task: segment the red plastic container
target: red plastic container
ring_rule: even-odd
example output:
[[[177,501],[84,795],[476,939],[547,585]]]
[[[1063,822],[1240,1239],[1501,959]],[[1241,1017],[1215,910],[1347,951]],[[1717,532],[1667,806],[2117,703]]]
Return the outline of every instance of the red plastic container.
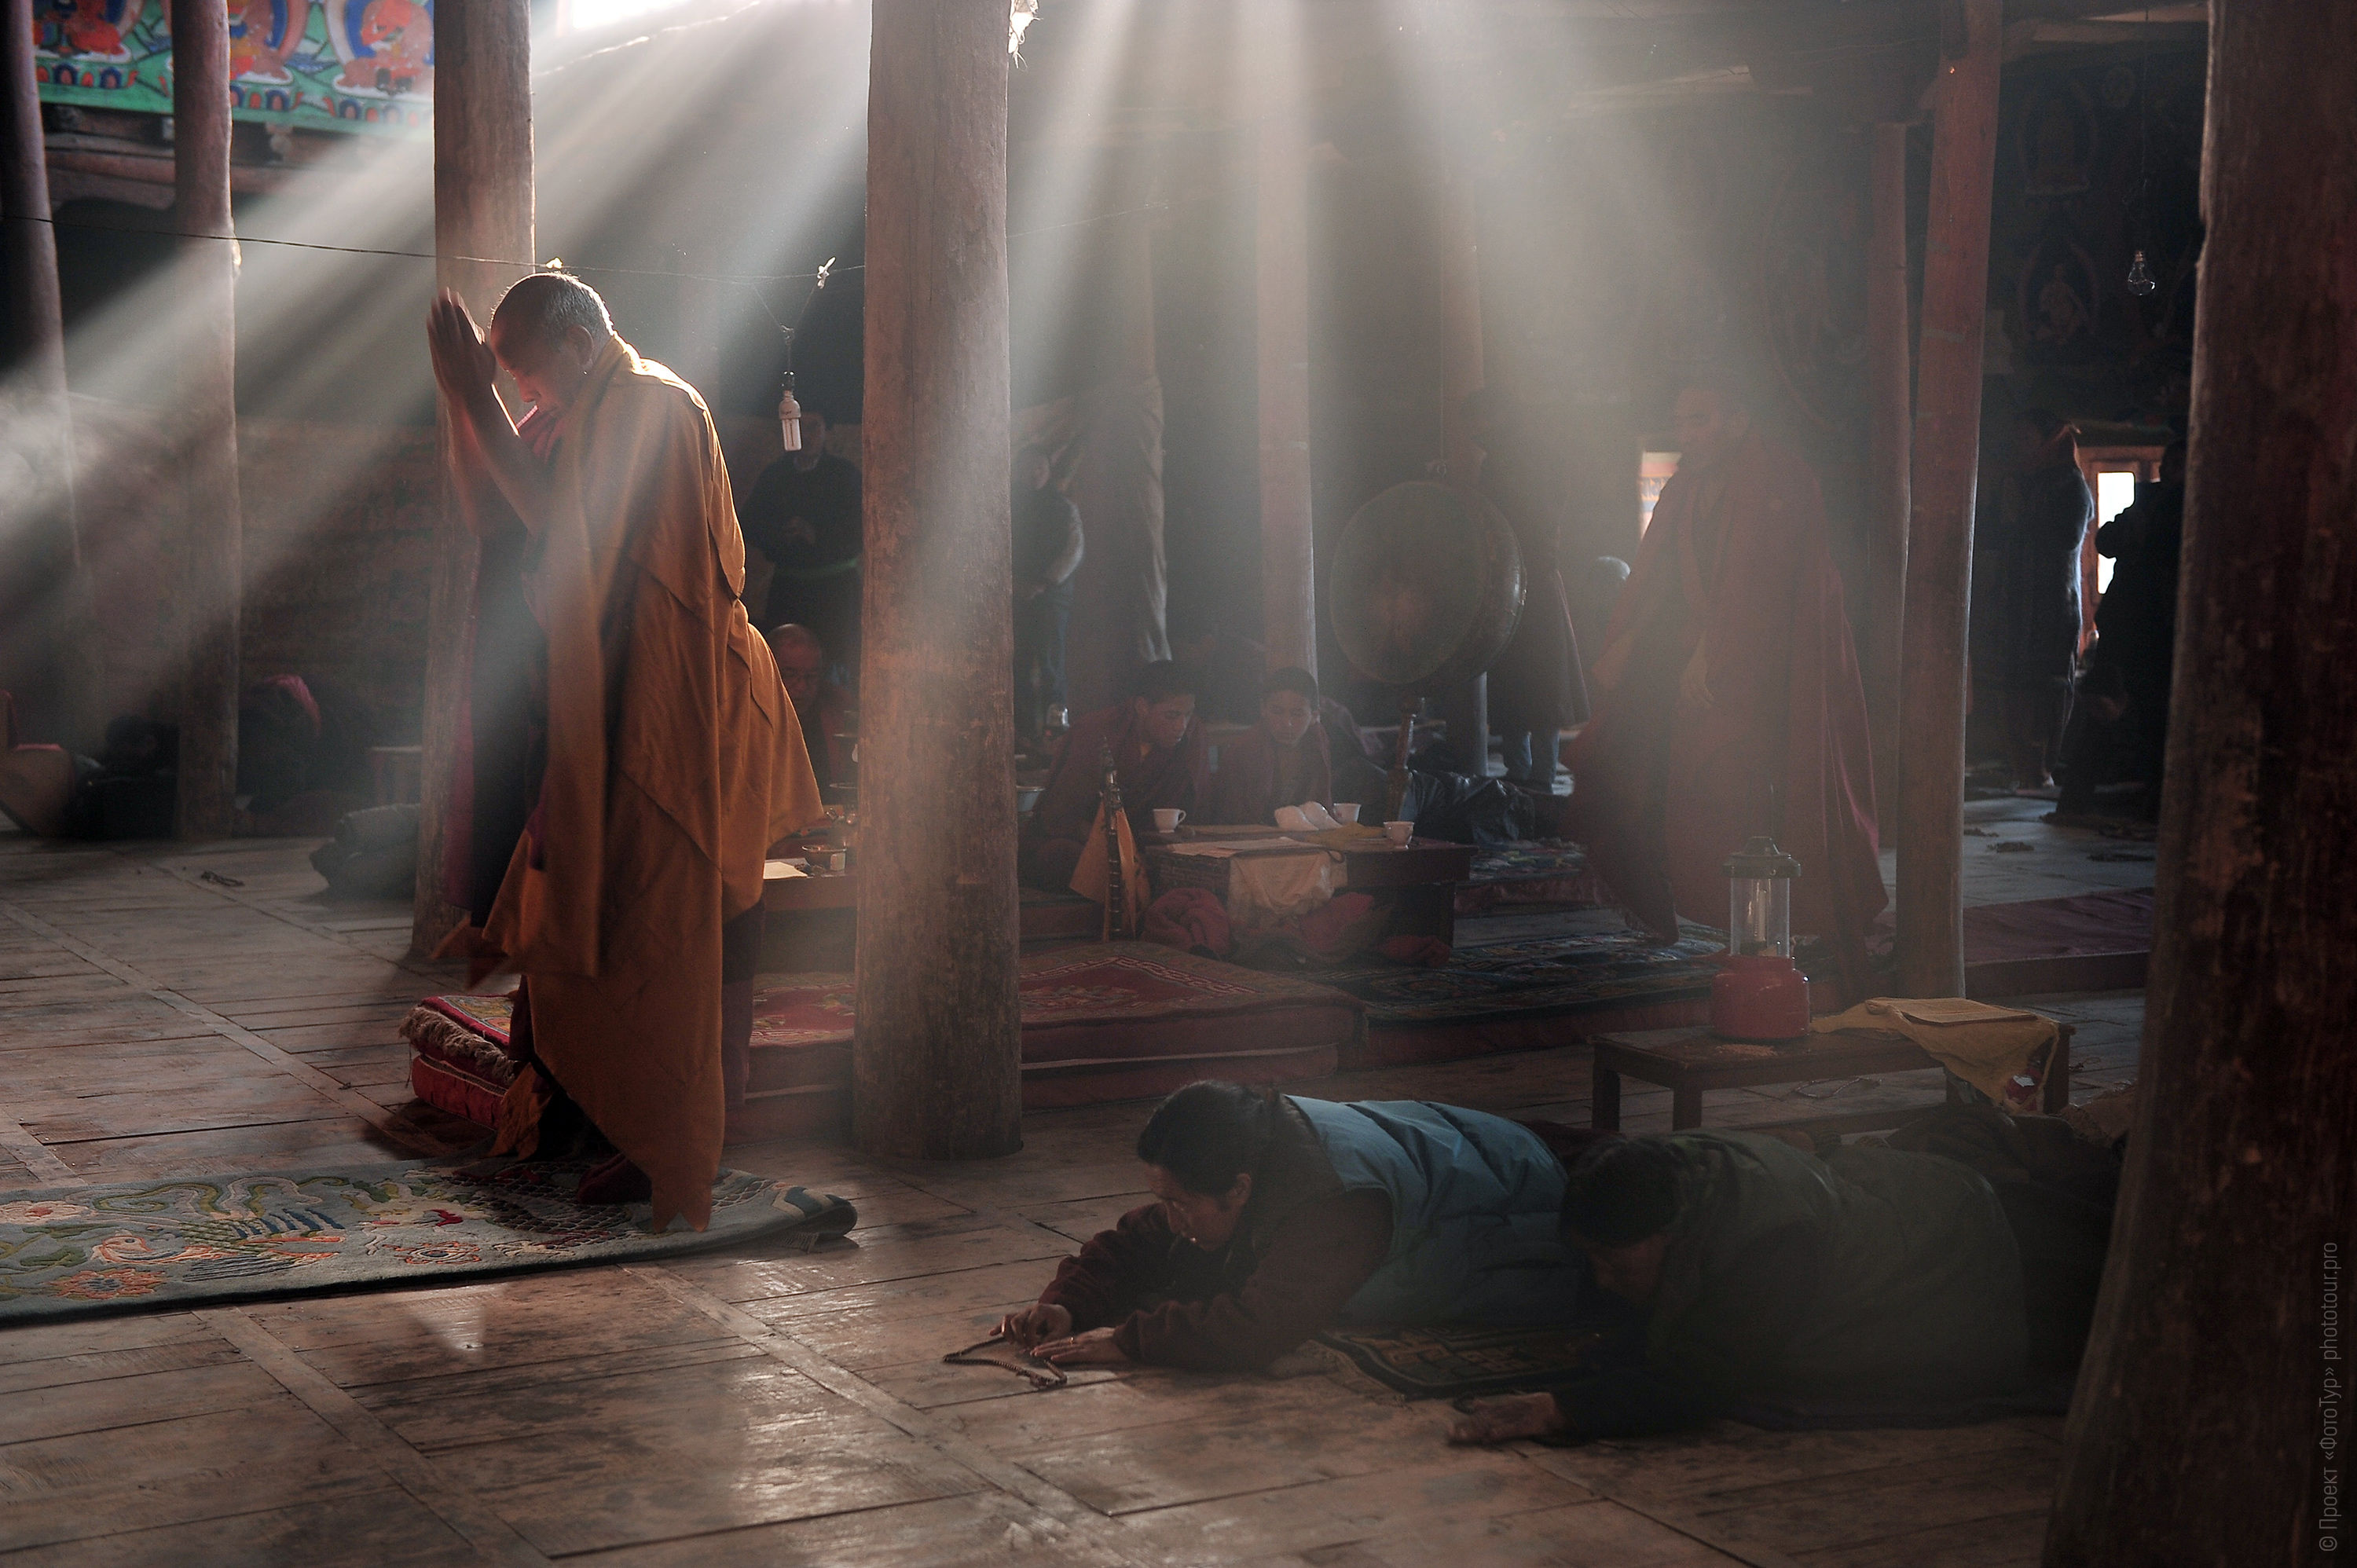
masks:
[[[1710,1020],[1713,1031],[1724,1038],[1765,1044],[1804,1038],[1810,1031],[1811,1015],[1808,981],[1787,956],[1771,953],[1744,955],[1729,953],[1719,957],[1720,969],[1712,984]]]

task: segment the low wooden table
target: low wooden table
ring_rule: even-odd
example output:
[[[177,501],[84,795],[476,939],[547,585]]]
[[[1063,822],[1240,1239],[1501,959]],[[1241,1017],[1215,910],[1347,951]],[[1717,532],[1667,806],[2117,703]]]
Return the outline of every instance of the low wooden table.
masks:
[[[1290,853],[1331,853],[1341,857],[1334,880],[1334,891],[1367,892],[1381,895],[1393,910],[1386,934],[1430,935],[1454,944],[1455,887],[1469,878],[1475,846],[1445,841],[1416,839],[1401,847],[1380,839],[1336,852],[1306,843]],[[1173,836],[1149,832],[1138,835],[1142,853],[1158,891],[1172,886],[1200,886],[1194,875],[1172,877],[1168,869],[1186,857],[1171,854],[1172,847],[1188,842],[1232,843],[1286,837],[1273,826],[1206,826],[1198,830],[1190,824]],[[1270,853],[1283,853],[1272,842]]]
[[[1622,1076],[1672,1090],[1674,1131],[1701,1126],[1704,1096],[1706,1091],[1925,1069],[1941,1064],[1905,1035],[1886,1031],[1813,1035],[1803,1041],[1778,1047],[1724,1040],[1706,1029],[1681,1028],[1596,1036],[1590,1043],[1594,1050],[1591,1126],[1619,1130]],[[2053,1115],[2069,1104],[2071,1023],[2061,1023],[2041,1090],[2040,1111]],[[1898,1113],[1884,1111],[1804,1119],[1807,1125],[1829,1131],[1889,1126]],[[1948,1100],[1957,1099],[1957,1082],[1948,1079]]]

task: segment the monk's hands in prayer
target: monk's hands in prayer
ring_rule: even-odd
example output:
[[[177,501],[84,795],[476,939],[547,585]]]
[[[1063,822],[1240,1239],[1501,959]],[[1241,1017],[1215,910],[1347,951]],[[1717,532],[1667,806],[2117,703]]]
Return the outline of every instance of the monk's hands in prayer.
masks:
[[[1045,1341],[1060,1339],[1071,1335],[1074,1324],[1071,1312],[1060,1305],[1035,1304],[1029,1307],[1006,1315],[993,1332],[1019,1348],[1029,1350]]]
[[[1060,1367],[1082,1366],[1115,1366],[1128,1364],[1130,1359],[1114,1342],[1116,1329],[1105,1327],[1041,1343],[1033,1348],[1033,1354]]]
[[[1691,708],[1710,709],[1714,704],[1708,683],[1708,672],[1705,646],[1698,645],[1681,676],[1680,693],[1682,704]]]
[[[429,310],[427,328],[430,355],[437,382],[454,403],[468,407],[470,399],[491,388],[498,362],[462,300],[452,290],[443,289]]]
[[[1554,1394],[1537,1393],[1495,1397],[1470,1402],[1467,1412],[1450,1426],[1449,1440],[1454,1444],[1485,1444],[1550,1435],[1564,1430],[1566,1423]]]

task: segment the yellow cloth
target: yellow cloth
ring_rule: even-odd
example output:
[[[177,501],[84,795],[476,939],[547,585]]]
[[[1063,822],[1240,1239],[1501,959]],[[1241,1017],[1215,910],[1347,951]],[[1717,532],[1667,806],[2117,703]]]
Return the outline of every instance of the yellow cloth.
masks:
[[[740,600],[746,553],[715,427],[694,389],[613,338],[587,377],[552,458],[554,508],[524,579],[527,601],[546,636],[547,758],[535,831],[519,840],[483,937],[527,978],[533,1051],[602,1133],[651,1178],[654,1229],[679,1214],[704,1230],[724,1133],[720,925],[760,901],[767,848],[824,816],[802,734],[767,644],[751,630]]]
[[[1102,803],[1083,842],[1083,847],[1069,886],[1071,890],[1102,906],[1109,904],[1111,858],[1107,851],[1103,807]],[[1127,916],[1126,935],[1134,940],[1141,935],[1145,910],[1149,901],[1147,879],[1125,812],[1116,822],[1123,888]]]
[[[2033,1012],[2005,1008],[1962,998],[1871,998],[1843,1013],[1815,1020],[1812,1027],[1822,1034],[1856,1030],[1899,1032],[1908,1036],[1951,1071],[2002,1106],[2020,1106],[2027,1097],[2011,1080],[2024,1074],[2059,1036],[2055,1023]]]

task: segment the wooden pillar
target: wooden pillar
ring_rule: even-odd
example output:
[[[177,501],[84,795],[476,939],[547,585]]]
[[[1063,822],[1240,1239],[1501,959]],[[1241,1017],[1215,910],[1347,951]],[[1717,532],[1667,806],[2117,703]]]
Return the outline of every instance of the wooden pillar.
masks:
[[[29,423],[17,444],[35,464],[35,494],[16,499],[30,511],[15,524],[21,537],[0,542],[7,582],[0,590],[0,623],[17,635],[6,636],[12,665],[48,682],[52,710],[46,733],[31,738],[59,740],[82,751],[94,749],[102,703],[98,647],[89,610],[91,598],[74,505],[71,432],[58,263],[45,163],[45,143],[33,57],[34,25],[31,0],[0,0],[0,89],[7,100],[0,113],[0,278],[5,278],[6,350],[23,393],[12,414]]]
[[[502,289],[528,270],[534,254],[533,147],[531,114],[529,0],[472,0],[435,8],[435,215],[437,285],[456,290],[484,326]],[[428,951],[464,918],[444,899],[443,862],[457,726],[470,680],[478,548],[454,501],[446,499],[436,527],[429,595],[418,868],[414,898],[413,950]]]
[[[1869,422],[1866,676],[1878,817],[1885,843],[1895,843],[1900,832],[1899,796],[1902,613],[1907,580],[1911,404],[1906,228],[1908,125],[1883,122],[1871,127],[1870,207],[1867,292],[1867,338]]]
[[[866,1152],[926,1158],[970,1158],[1019,1149],[1021,1101],[1011,672],[1010,381],[1006,233],[1007,0],[874,0],[872,23],[865,334],[863,738],[853,1112],[855,1141]]]
[[[1302,124],[1295,98],[1300,87],[1286,66],[1290,52],[1271,47],[1263,52],[1262,117],[1257,134],[1255,262],[1259,460],[1265,647],[1271,668],[1293,666],[1317,671],[1315,559],[1309,453],[1308,293],[1307,253],[1307,172]]]
[[[228,16],[220,0],[170,0],[175,135],[176,222],[184,236],[173,307],[188,325],[178,378],[184,520],[174,593],[182,660],[177,799],[178,835],[186,839],[226,836],[234,827],[241,624],[242,521],[235,416],[235,287],[237,263],[230,186],[231,136]]]
[[[2357,101],[2348,91],[2348,61],[2357,58],[2357,10],[2340,0],[2218,0],[2212,7],[2201,207],[2207,224],[2197,302],[2183,575],[2158,854],[2157,918],[2137,1109],[2093,1339],[2077,1387],[2044,1561],[2048,1566],[2321,1563],[2350,1548],[2351,1285],[2357,1255],[2357,1155],[2346,1124],[2357,1087],[2348,1022],[2357,993],[2357,553],[2343,545],[2357,504]]]
[[[1469,183],[1454,174],[1443,182],[1437,193],[1442,293],[1441,418],[1446,468],[1452,484],[1471,489],[1477,480],[1482,456],[1461,409],[1466,397],[1484,385],[1483,338],[1476,209]],[[1486,772],[1490,738],[1486,705],[1486,673],[1443,696],[1439,713],[1469,772],[1478,778]]]
[[[1901,681],[1897,949],[1901,994],[1929,996],[1963,994],[1960,875],[1967,632],[1982,383],[1982,361],[2001,43],[2002,0],[1958,0],[1964,32],[1940,67],[1912,452]]]

